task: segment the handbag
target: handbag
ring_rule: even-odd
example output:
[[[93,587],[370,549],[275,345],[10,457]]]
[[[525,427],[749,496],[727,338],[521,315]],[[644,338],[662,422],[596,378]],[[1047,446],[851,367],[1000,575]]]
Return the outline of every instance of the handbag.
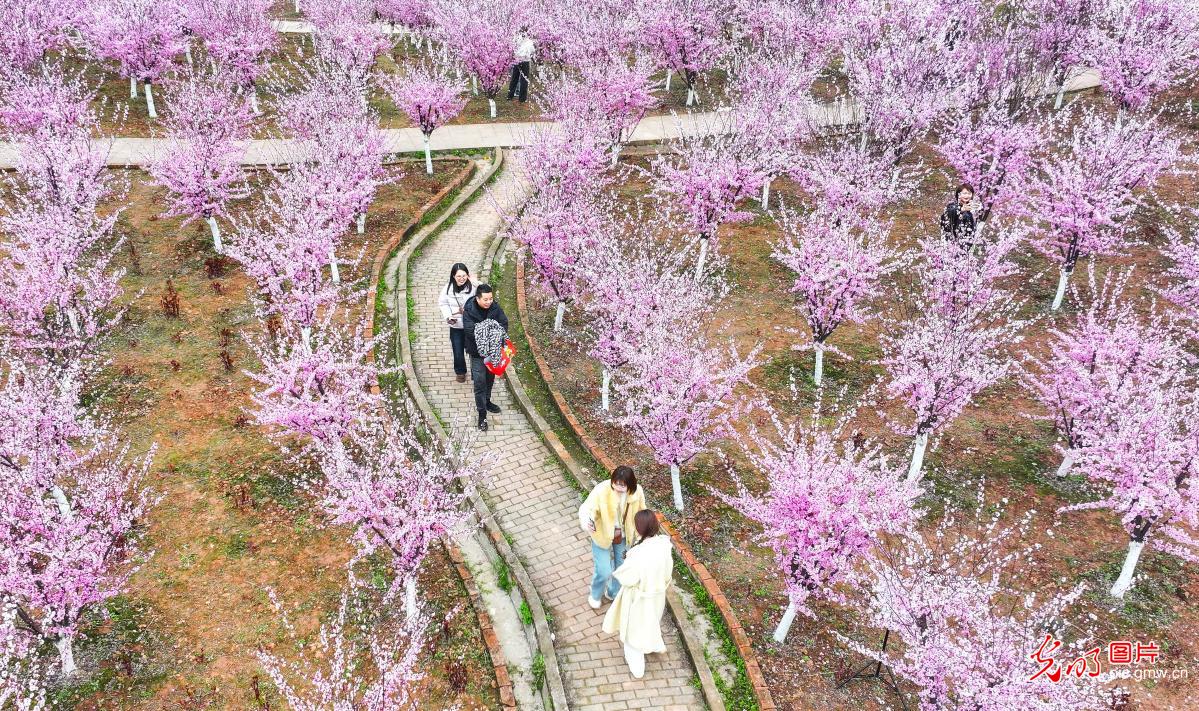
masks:
[[[485,368],[491,373],[496,376],[502,376],[506,370],[516,352],[516,350],[510,339],[505,339],[504,345],[501,351],[500,363],[494,364],[487,360],[483,361]]]
[[[625,508],[619,520],[615,530],[614,535],[612,540],[613,544],[618,544],[623,543],[623,525],[628,509],[628,503],[626,502]]]

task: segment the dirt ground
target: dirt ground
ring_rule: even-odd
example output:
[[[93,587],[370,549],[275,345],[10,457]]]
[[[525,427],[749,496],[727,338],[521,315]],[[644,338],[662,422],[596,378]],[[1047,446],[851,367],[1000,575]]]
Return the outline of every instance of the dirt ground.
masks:
[[[251,281],[231,260],[217,261],[206,225],[159,216],[165,205],[163,193],[140,170],[121,173],[131,186],[117,232],[127,238],[119,262],[128,271],[122,283],[129,312],[107,348],[110,361],[91,397],[140,453],[157,444],[151,484],[163,499],[151,514],[144,544],[154,555],[135,576],[127,592],[109,602],[107,621],[94,616],[76,650],[83,675],[53,690],[59,708],[102,709],[278,709],[278,696],[253,655],[261,646],[293,660],[299,651],[291,644],[265,591],[273,589],[305,640],[312,641],[320,621],[335,611],[351,551],[345,529],[327,527],[300,485],[307,473],[248,421],[247,409],[252,383],[242,370],[257,367],[242,335],[260,327],[250,304]],[[489,661],[467,594],[441,547],[435,549],[423,570],[420,588],[435,620],[453,611],[449,623],[433,628],[423,664],[430,676],[422,701],[434,709],[458,702],[466,709],[497,708],[498,698]],[[350,237],[340,259],[365,256],[343,272],[343,279],[366,279],[375,252],[460,168],[461,162],[439,162],[434,177],[411,165],[394,184],[383,188],[368,214],[366,235]],[[170,279],[182,304],[178,318],[166,316],[159,302]],[[385,559],[372,562],[372,580],[381,585],[388,579]],[[221,341],[225,329],[232,369],[221,361]]]
[[[929,528],[948,504],[969,505],[983,476],[989,504],[1008,498],[1005,520],[1014,521],[1032,507],[1036,512],[1027,542],[1043,545],[1015,581],[1022,589],[1046,592],[1088,582],[1090,590],[1070,614],[1078,620],[1094,614],[1098,642],[1121,639],[1157,642],[1164,651],[1155,667],[1188,669],[1190,680],[1128,682],[1131,709],[1193,709],[1199,670],[1199,607],[1191,597],[1199,591],[1199,573],[1176,558],[1154,552],[1142,556],[1137,586],[1117,605],[1105,594],[1119,571],[1128,539],[1111,512],[1054,514],[1059,507],[1090,499],[1082,477],[1055,478],[1058,461],[1051,426],[1030,416],[1044,413],[1012,375],[985,391],[946,431],[924,462],[932,491],[920,502],[929,512],[923,525]],[[565,334],[552,334],[553,304],[533,297],[532,328],[564,394],[588,431],[617,461],[633,463],[648,490],[651,504],[668,512],[702,560],[709,565],[751,636],[777,705],[791,709],[898,708],[898,698],[876,681],[856,681],[838,690],[834,683],[864,662],[831,635],[836,631],[875,645],[882,632],[861,627],[850,610],[829,604],[817,605],[818,619],[797,618],[784,645],[769,639],[786,603],[770,552],[753,542],[757,529],[710,494],[708,485],[731,492],[727,470],[714,455],[702,456],[684,466],[684,493],[689,508],[682,517],[671,508],[669,472],[599,411],[600,370],[579,344],[581,310],[569,309]],[[734,287],[707,335],[717,344],[731,337],[742,353],[761,343],[765,362],[752,373],[753,388],[791,416],[806,417],[815,402],[811,351],[792,351],[791,344],[811,341],[787,291],[793,277],[769,256],[780,229],[755,201],[748,206],[757,214],[752,223],[720,227],[720,251],[728,257],[728,275]],[[1097,259],[1097,274],[1135,265],[1135,285],[1125,295],[1147,301],[1152,295],[1146,284],[1162,283],[1161,222],[1168,219],[1169,203],[1194,203],[1199,182],[1193,173],[1164,178],[1157,200],[1145,206],[1136,219],[1142,244],[1123,257]],[[1012,353],[1045,351],[1048,330],[1077,314],[1077,304],[1069,301],[1057,315],[1047,311],[1056,283],[1056,269],[1026,246],[1017,259],[1022,272],[1004,285],[1026,301],[1022,316],[1036,318]],[[852,401],[880,377],[878,335],[882,324],[877,318],[863,326],[841,325],[830,341],[853,358],[826,354],[825,374],[830,394],[844,387]],[[887,212],[895,220],[890,240],[901,247],[914,248],[918,236],[932,230],[955,182],[931,149],[923,145],[916,154],[933,168],[913,198]],[[882,441],[889,455],[904,461],[910,454],[910,441],[890,431],[877,412],[900,414],[897,405],[883,401],[878,408],[863,408],[852,427]],[[1181,113],[1173,122],[1186,139],[1191,156],[1199,149],[1199,127],[1191,116]],[[772,199],[796,206],[802,198],[796,185],[785,178],[774,183]],[[619,188],[626,194],[643,193],[649,185],[634,171]],[[762,482],[745,466],[735,467],[751,489],[761,490]],[[880,313],[894,312],[899,302],[891,295],[874,305]],[[1080,265],[1072,282],[1085,291],[1085,265]],[[728,441],[718,445],[736,465],[739,459]],[[1099,102],[1093,95],[1076,100]]]

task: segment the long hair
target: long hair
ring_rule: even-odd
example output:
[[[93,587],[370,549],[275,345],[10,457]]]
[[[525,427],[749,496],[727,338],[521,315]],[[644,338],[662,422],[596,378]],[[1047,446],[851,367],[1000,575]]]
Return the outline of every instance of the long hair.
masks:
[[[454,294],[462,292],[470,289],[471,283],[469,278],[470,274],[468,267],[464,264],[459,262],[454,264],[451,268],[446,293]],[[460,287],[455,283],[454,276],[460,270],[465,271],[468,277],[466,282]]]
[[[644,509],[636,513],[634,521],[637,532],[640,538],[638,544],[646,540],[659,534],[660,528],[656,513],[652,510],[648,509]]]

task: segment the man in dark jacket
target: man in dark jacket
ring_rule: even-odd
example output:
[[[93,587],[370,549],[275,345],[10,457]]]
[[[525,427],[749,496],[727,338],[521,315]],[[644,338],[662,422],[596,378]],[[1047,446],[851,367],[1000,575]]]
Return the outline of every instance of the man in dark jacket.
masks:
[[[948,204],[940,219],[940,227],[943,237],[954,241],[963,247],[968,248],[972,246],[976,229],[975,205],[973,203],[973,188],[967,184],[961,184],[955,192],[955,199]]]
[[[483,284],[478,287],[475,296],[469,299],[464,306],[462,319],[464,335],[464,349],[470,356],[470,367],[476,407],[478,412],[478,428],[483,431],[488,431],[487,412],[500,413],[501,409],[490,401],[495,377],[484,365],[475,336],[476,326],[489,319],[495,321],[506,331],[508,327],[508,318],[500,306],[495,302],[492,286]]]

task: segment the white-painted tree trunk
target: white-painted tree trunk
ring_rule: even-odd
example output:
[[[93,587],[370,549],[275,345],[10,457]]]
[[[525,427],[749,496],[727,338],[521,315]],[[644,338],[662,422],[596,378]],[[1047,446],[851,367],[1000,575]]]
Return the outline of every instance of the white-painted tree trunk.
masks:
[[[73,648],[73,639],[69,637],[59,637],[54,643],[59,655],[60,661],[60,671],[63,676],[73,676],[78,670],[74,659]]]
[[[411,620],[417,613],[416,595],[417,591],[416,580],[416,575],[410,575],[405,581],[405,612],[407,619]]]
[[[355,219],[356,225],[356,230],[357,234],[364,234],[365,230],[366,215],[365,211],[357,214]]]
[[[601,397],[601,406],[602,410],[607,411],[609,410],[609,400],[611,377],[611,373],[609,369],[605,367],[602,374]]]
[[[137,81],[136,77],[132,76],[130,78],[130,98],[134,99],[138,97]]]
[[[478,95],[478,89],[477,76],[471,74],[471,82],[472,94],[476,96]]]
[[[1059,110],[1062,108],[1066,86],[1066,81],[1064,78],[1055,97],[1054,109]]]
[[[987,223],[986,221],[979,221],[976,225],[974,240],[977,243],[981,241],[984,234]]]
[[[191,48],[189,43],[185,48],[185,53],[186,61],[189,67],[193,67],[194,65],[193,57]]]
[[[611,156],[611,166],[615,167],[618,163],[620,153],[621,149],[621,144],[618,142],[614,144]]]
[[[795,603],[792,600],[789,604],[773,634],[774,641],[778,643],[783,643],[789,631],[797,612]]]
[[[73,334],[77,337],[81,335],[81,331],[78,316],[76,312],[73,308],[67,307],[66,312],[67,318]]]
[[[312,330],[310,326],[303,326],[301,330],[302,344],[306,353],[311,353],[311,334]]]
[[[300,1],[301,0],[294,0],[294,10],[297,14],[301,12]]]
[[[813,378],[815,385],[819,386],[822,382],[823,372],[823,365],[824,349],[821,343],[814,343],[815,359]]]
[[[1067,283],[1070,273],[1062,268],[1059,273],[1059,280],[1056,293],[1052,303],[1051,310],[1055,311],[1059,309],[1062,303],[1066,291]]]
[[[764,209],[768,209],[769,193],[772,179],[768,177],[764,182],[761,197],[761,204]]]
[[[672,74],[673,73],[671,69],[668,69],[667,72],[665,84],[665,91],[669,92],[671,88]]]
[[[73,514],[70,502],[65,493],[60,486],[55,485],[50,488],[50,494],[56,503],[61,515],[68,521],[73,521]]]
[[[685,105],[689,107],[693,105],[696,97],[694,89],[688,88]]]
[[[432,175],[434,171],[431,156],[430,136],[424,135],[423,140],[426,171],[428,175]]]
[[[256,86],[251,88],[250,95],[250,104],[252,112],[256,115],[260,115],[262,113],[259,104]]]
[[[217,254],[223,254],[223,243],[220,229],[215,217],[210,216],[205,219],[209,227],[213,238],[214,250]]]
[[[146,81],[144,84],[144,91],[146,99],[148,114],[149,118],[153,119],[157,119],[157,115],[152,90],[152,86],[150,81]]]
[[[558,302],[556,312],[554,323],[553,330],[557,332],[562,330],[562,324],[566,308],[566,304],[563,300]]]
[[[335,253],[335,250],[331,247],[328,255],[330,260],[331,276],[332,283],[340,283],[340,276]]]
[[[680,468],[677,463],[671,463],[671,476],[674,505],[677,511],[682,512],[684,509],[684,505],[681,488]]]
[[[708,249],[708,238],[705,237],[700,239],[701,243],[700,250],[695,275],[695,280],[699,281],[702,279],[704,267]]]
[[[1068,449],[1056,472],[1056,477],[1065,477],[1072,467],[1075,462],[1076,452],[1072,449]]]
[[[494,120],[497,116],[497,109],[495,99],[488,99],[490,113],[490,117]]]
[[[1134,574],[1139,558],[1144,546],[1144,542],[1130,541],[1127,555],[1123,565],[1119,576],[1111,589],[1111,596],[1122,599],[1127,590],[1131,588]]]
[[[920,479],[922,465],[929,437],[928,433],[923,433],[916,436],[915,444],[909,469],[907,476],[907,481],[911,482]]]

